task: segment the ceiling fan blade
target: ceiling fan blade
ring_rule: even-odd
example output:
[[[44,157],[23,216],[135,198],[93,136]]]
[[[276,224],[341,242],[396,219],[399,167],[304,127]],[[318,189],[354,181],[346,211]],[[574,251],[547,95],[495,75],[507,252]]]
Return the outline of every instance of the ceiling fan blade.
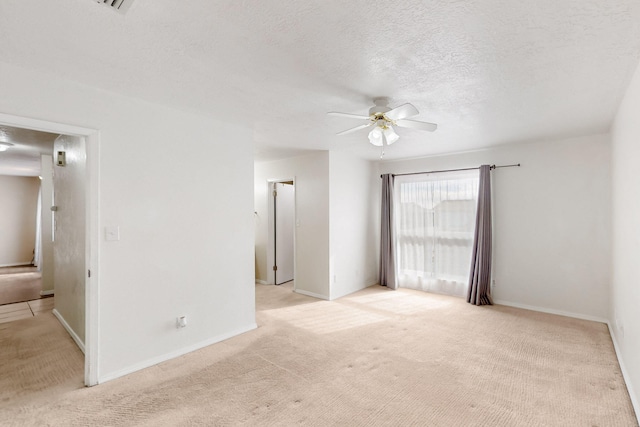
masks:
[[[385,116],[391,120],[399,120],[418,115],[419,111],[411,104],[407,103],[393,109],[385,113]]]
[[[337,135],[343,135],[363,129],[372,125],[373,125],[373,122],[369,122],[369,123],[364,124],[347,130],[337,133]]]
[[[416,129],[433,132],[438,128],[437,124],[431,123],[412,120],[408,120],[404,119],[405,120],[396,120],[395,123],[398,126]]]
[[[368,120],[371,118],[368,116],[358,115],[354,114],[337,112],[328,112],[327,114],[335,116],[351,118]]]

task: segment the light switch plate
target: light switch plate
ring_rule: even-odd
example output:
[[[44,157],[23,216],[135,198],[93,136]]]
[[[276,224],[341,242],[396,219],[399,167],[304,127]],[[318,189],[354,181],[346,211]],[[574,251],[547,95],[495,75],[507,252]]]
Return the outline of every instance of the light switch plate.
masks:
[[[108,241],[118,241],[120,240],[119,227],[117,226],[109,226],[105,227],[105,240]]]

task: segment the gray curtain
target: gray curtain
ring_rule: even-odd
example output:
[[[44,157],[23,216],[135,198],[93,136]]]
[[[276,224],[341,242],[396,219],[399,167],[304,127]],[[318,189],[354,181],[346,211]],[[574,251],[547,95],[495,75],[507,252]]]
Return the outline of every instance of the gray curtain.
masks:
[[[380,265],[379,272],[379,284],[387,287],[391,289],[397,289],[395,258],[395,242],[393,224],[394,223],[393,216],[393,175],[385,173],[382,177],[381,219]]]
[[[467,298],[467,302],[476,305],[491,305],[492,301],[490,293],[490,289],[492,246],[491,205],[490,165],[481,165],[480,170],[479,189],[472,260],[469,282],[469,286]]]

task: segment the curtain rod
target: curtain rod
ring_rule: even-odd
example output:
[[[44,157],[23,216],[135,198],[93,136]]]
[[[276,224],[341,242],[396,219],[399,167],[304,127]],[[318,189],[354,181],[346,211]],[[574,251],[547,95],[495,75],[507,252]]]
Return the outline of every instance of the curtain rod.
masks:
[[[481,167],[473,167],[471,168],[462,168],[458,169],[440,170],[432,171],[416,172],[410,173],[392,174],[393,177],[397,176],[401,176],[421,174],[431,173],[452,172],[458,171],[477,170]],[[499,168],[514,167],[520,167],[521,165],[519,162],[518,164],[504,165],[491,165],[490,168],[491,170]]]

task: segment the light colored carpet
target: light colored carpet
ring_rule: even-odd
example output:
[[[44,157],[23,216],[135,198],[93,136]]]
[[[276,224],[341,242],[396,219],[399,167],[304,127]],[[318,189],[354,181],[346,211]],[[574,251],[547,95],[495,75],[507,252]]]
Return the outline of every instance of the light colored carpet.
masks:
[[[67,332],[49,310],[35,317],[0,324],[0,412],[20,402],[33,404],[41,400],[48,400],[57,397],[58,393],[83,388],[84,356]],[[6,425],[11,420],[0,416],[0,425]]]
[[[0,305],[33,300],[40,298],[40,291],[42,290],[41,277],[41,273],[38,272],[36,267],[27,266],[23,267],[6,267],[0,268]]]
[[[80,364],[73,349],[52,349],[31,343],[8,341],[20,362],[3,358],[1,377],[12,376],[0,384],[3,391],[0,424],[20,426],[81,426],[96,425],[123,426],[268,425],[361,426],[637,426],[606,325],[501,306],[474,307],[459,299],[407,290],[391,291],[376,286],[333,302],[320,301],[292,293],[289,287],[256,285],[258,329],[162,364],[92,388],[76,388],[82,378],[81,367],[69,368],[69,380],[56,382],[54,375],[50,393],[43,385],[49,375],[37,366],[26,366],[28,356],[19,349],[32,345],[31,353],[45,353],[49,363],[70,357]],[[17,333],[10,328],[0,330],[4,340]],[[24,391],[21,381],[39,386]],[[37,322],[43,317],[8,324]],[[43,376],[44,380],[32,380],[30,376]]]
[[[7,274],[25,273],[30,272],[36,272],[38,271],[37,267],[30,265],[24,265],[24,266],[2,267],[0,267],[0,275]]]

